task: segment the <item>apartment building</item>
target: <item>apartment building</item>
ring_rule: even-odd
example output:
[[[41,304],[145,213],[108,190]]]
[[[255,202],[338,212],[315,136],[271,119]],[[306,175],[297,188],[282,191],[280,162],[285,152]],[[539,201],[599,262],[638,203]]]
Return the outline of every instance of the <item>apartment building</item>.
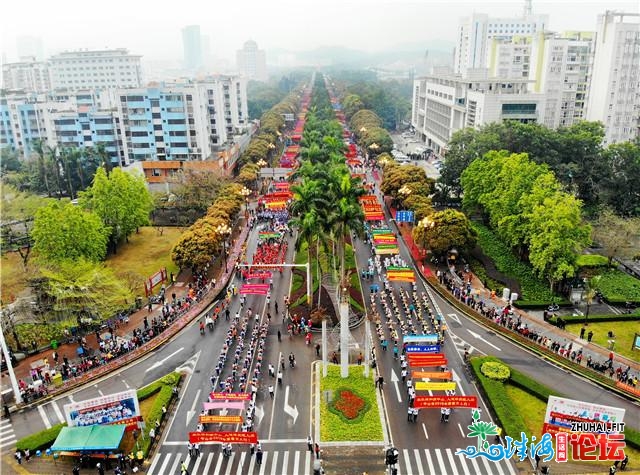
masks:
[[[3,64],[2,69],[2,88],[8,90],[21,90],[27,92],[45,92],[51,90],[51,82],[48,62],[42,61],[37,61],[34,57],[29,57],[17,62]]]
[[[595,45],[595,53],[591,83],[591,93],[588,98],[587,119],[605,123],[605,143],[612,143],[633,140],[640,135],[640,15],[608,11],[598,17]]]
[[[236,59],[238,71],[242,76],[259,81],[265,81],[268,79],[267,74],[265,50],[259,50],[257,43],[253,39],[245,42],[242,49],[236,52]]]

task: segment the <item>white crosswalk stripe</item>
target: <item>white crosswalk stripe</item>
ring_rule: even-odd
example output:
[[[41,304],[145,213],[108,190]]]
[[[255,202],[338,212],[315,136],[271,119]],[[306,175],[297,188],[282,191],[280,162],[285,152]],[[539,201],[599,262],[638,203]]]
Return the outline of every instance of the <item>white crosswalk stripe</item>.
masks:
[[[411,450],[403,449],[401,455],[399,462],[399,474],[406,475],[444,474],[451,475],[516,475],[516,471],[511,461],[492,462],[482,457],[482,462],[478,462],[477,459],[468,459],[462,455],[455,455],[456,449],[445,448],[441,449],[415,449]]]
[[[11,447],[16,440],[16,437],[12,426],[10,421],[6,419],[2,419],[0,422],[0,449],[5,449]]]
[[[242,474],[269,475],[308,475],[312,474],[313,458],[310,451],[302,450],[263,450],[262,465],[257,464],[255,455],[251,456],[248,451],[236,449],[229,458],[223,456],[218,448],[212,448],[209,453],[206,446],[199,458],[185,457],[180,453],[164,452],[162,448],[153,458],[146,475],[179,475],[182,460],[187,467],[190,475],[238,475]]]

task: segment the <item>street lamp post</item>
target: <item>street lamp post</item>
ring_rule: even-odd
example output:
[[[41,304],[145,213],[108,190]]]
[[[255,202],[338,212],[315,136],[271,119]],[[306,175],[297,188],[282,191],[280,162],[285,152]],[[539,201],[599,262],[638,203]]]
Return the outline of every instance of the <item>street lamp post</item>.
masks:
[[[264,159],[261,159],[256,163],[259,168],[262,169],[268,164]],[[261,188],[261,192],[264,192],[264,176],[263,176],[261,171],[259,171],[262,185]]]
[[[226,224],[222,224],[216,227],[216,233],[222,237],[224,263],[225,267],[225,272],[227,269],[227,249],[226,244],[227,236],[231,234],[231,228]]]
[[[251,190],[244,186],[242,190],[239,193],[244,197],[245,201],[245,216],[249,215],[248,214],[249,198],[250,193],[251,195]]]

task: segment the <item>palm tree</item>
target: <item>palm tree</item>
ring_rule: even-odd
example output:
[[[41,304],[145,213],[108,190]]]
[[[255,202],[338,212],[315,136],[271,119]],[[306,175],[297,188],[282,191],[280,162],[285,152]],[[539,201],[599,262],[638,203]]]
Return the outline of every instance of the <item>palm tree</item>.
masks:
[[[44,183],[45,187],[48,197],[51,197],[51,191],[48,180],[46,163],[47,163],[46,155],[45,150],[45,142],[41,139],[36,139],[33,143],[33,148],[37,155],[37,159],[38,175],[40,183]]]

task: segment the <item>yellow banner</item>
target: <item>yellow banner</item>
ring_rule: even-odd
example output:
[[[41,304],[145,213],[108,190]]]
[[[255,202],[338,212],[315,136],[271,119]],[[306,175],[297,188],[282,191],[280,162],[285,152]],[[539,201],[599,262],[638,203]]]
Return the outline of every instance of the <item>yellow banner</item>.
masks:
[[[456,382],[424,382],[420,381],[415,383],[415,390],[452,390],[456,389]]]

